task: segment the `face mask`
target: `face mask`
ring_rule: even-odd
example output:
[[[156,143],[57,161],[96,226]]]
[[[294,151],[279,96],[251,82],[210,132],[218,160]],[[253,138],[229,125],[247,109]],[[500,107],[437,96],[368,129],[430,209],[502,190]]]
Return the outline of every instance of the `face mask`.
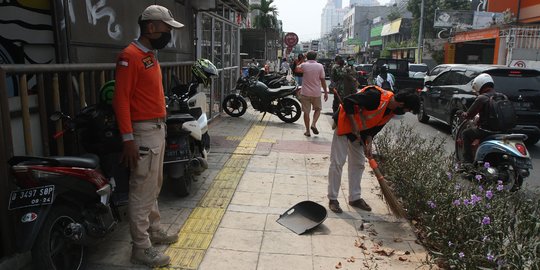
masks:
[[[354,65],[354,61],[348,61],[348,65],[352,65],[350,66]]]
[[[401,107],[398,107],[394,109],[393,112],[396,115],[403,115],[405,114],[405,110]]]
[[[157,49],[158,50],[163,48],[170,42],[171,38],[171,33],[169,32],[161,32],[161,36],[159,38],[153,39],[149,39],[150,43],[151,44],[153,49]]]

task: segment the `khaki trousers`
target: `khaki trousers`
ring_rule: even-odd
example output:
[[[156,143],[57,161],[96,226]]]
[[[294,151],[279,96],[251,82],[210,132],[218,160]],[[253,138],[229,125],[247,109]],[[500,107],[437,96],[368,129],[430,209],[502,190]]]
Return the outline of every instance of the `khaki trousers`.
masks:
[[[360,183],[363,172],[365,168],[365,158],[363,148],[359,141],[352,142],[345,136],[337,136],[337,128],[333,136],[331,147],[330,160],[328,188],[328,200],[337,200],[338,198],[341,185],[342,170],[348,156],[348,167],[349,201],[354,201],[361,198],[361,190]]]
[[[139,149],[140,157],[136,168],[131,168],[129,187],[129,202],[128,209],[130,230],[134,246],[138,248],[147,248],[151,247],[148,231],[156,231],[160,229],[160,215],[157,201],[161,188],[163,180],[163,162],[165,147],[165,141],[166,127],[165,123],[149,122],[133,122],[133,128],[134,140]]]

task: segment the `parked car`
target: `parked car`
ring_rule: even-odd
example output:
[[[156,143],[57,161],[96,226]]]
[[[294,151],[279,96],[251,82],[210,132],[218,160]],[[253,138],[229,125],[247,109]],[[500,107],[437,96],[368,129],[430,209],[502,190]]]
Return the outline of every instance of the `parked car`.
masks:
[[[516,112],[517,124],[511,132],[525,134],[529,137],[525,142],[529,145],[535,144],[540,138],[540,71],[532,69],[513,68],[504,66],[490,65],[469,65],[462,64],[449,67],[432,80],[425,83],[425,88],[420,92],[421,106],[420,111],[417,117],[420,122],[427,123],[431,117],[450,126],[453,134],[459,123],[459,118],[456,113],[459,110],[466,110],[472,103],[476,97],[472,89],[472,81],[478,74],[485,73],[491,75],[494,81],[496,91],[503,93],[512,101]],[[464,105],[462,100],[466,101]]]
[[[380,68],[383,64],[387,64],[388,68],[388,72],[394,75],[395,81],[394,90],[398,91],[405,88],[412,88],[420,90],[424,87],[424,78],[413,78],[409,77],[409,61],[402,59],[396,59],[380,58],[375,61],[373,67],[372,76],[370,76],[370,81],[373,82],[380,72]]]
[[[424,83],[428,81],[433,81],[434,78],[442,72],[446,70],[448,68],[459,65],[460,64],[442,64],[434,67],[424,78]]]
[[[429,73],[429,69],[427,65],[425,64],[413,64],[409,63],[409,77],[414,78],[422,78],[422,79]]]
[[[358,78],[357,76],[358,81],[361,86],[367,85],[368,83],[369,76],[372,71],[373,65],[371,64],[358,64],[354,66],[355,69],[358,73]]]

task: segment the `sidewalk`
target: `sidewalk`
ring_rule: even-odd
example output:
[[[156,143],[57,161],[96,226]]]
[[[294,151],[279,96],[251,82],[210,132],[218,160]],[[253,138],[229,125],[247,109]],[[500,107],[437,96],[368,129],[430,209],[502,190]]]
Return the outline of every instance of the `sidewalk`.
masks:
[[[267,114],[261,122],[261,114],[250,109],[240,118],[222,116],[214,120],[210,126],[211,143],[210,167],[195,184],[194,194],[182,199],[177,198],[165,185],[160,200],[162,221],[171,233],[179,231],[180,241],[170,246],[160,247],[173,258],[169,269],[307,269],[421,269],[426,256],[424,248],[416,243],[416,238],[408,222],[393,217],[382,200],[377,181],[367,168],[362,180],[362,195],[373,208],[373,212],[367,212],[348,206],[347,201],[348,188],[345,172],[339,201],[345,213],[336,214],[328,210],[328,218],[319,226],[310,232],[299,236],[277,223],[278,216],[300,201],[311,200],[321,204],[327,208],[328,201],[326,197],[330,147],[333,132],[330,125],[330,115],[324,114],[331,111],[331,96],[325,104],[318,126],[320,134],[305,138],[302,118],[292,124],[285,124],[275,116]],[[145,269],[129,263],[131,246],[128,226],[125,221],[108,240],[92,250],[88,269]]]

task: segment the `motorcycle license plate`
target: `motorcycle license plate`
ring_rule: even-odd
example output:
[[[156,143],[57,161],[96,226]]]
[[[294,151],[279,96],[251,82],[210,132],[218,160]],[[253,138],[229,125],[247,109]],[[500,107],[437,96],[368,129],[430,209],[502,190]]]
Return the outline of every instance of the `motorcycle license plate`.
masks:
[[[28,207],[43,205],[52,204],[55,187],[54,185],[48,185],[48,186],[12,191],[10,197],[8,208],[9,210]]]

